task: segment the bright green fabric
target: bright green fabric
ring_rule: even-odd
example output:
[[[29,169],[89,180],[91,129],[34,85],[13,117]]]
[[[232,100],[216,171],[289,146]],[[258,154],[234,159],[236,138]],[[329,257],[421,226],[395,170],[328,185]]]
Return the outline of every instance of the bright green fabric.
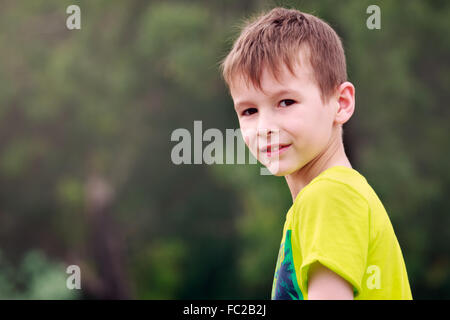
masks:
[[[308,270],[312,263],[319,262],[348,281],[353,286],[354,300],[371,299],[412,299],[407,273],[401,250],[388,215],[381,202],[364,177],[354,169],[341,166],[335,166],[324,171],[301,190],[287,214],[272,289],[272,299],[307,299]]]

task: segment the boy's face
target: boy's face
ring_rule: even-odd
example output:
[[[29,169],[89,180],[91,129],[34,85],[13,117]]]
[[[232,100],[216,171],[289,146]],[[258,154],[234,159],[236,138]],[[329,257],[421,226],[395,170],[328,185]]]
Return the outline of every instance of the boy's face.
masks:
[[[265,68],[262,74],[261,83],[262,91],[249,84],[248,88],[242,77],[236,77],[230,89],[239,121],[243,137],[252,154],[276,176],[284,176],[299,170],[326,148],[335,127],[335,116],[338,105],[337,100],[333,95],[325,105],[321,99],[321,92],[315,81],[312,68],[308,62],[300,66],[297,64],[293,69],[295,78],[285,66],[281,71],[279,82]],[[269,145],[280,146],[279,152],[272,148],[269,153],[265,148]]]

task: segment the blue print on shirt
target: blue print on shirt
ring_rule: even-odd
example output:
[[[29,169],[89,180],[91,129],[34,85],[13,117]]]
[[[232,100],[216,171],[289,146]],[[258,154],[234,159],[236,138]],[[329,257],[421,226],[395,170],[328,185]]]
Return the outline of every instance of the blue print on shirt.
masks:
[[[294,265],[291,241],[291,230],[287,230],[285,237],[285,241],[281,244],[278,256],[276,269],[273,283],[272,294],[272,300],[304,300],[302,293],[297,282],[297,278]]]

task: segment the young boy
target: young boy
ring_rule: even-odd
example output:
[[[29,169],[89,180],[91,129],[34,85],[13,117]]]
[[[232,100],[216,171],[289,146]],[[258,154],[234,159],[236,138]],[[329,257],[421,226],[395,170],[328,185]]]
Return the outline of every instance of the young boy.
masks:
[[[355,103],[355,87],[347,80],[345,54],[340,39],[332,28],[317,17],[294,10],[276,8],[247,24],[222,64],[223,76],[229,87],[245,142],[255,157],[275,175],[285,177],[292,195],[293,203],[287,214],[273,284],[272,299],[412,299],[407,273],[401,250],[388,216],[381,202],[364,177],[352,167],[345,153],[342,138],[342,126],[353,115]]]

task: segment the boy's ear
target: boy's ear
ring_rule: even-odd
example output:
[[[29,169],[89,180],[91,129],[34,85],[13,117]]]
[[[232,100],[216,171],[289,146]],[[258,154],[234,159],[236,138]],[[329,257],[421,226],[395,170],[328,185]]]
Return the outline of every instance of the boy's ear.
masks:
[[[348,121],[354,112],[355,104],[355,89],[352,83],[346,81],[339,86],[336,93],[337,97],[337,107],[335,117],[335,123],[342,124]]]

